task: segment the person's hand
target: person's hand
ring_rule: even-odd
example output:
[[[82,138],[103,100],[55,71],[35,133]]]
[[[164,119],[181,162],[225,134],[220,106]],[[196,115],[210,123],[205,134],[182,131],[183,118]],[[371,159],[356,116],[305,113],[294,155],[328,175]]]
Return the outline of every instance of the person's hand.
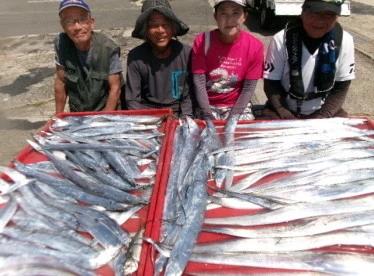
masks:
[[[216,120],[216,118],[212,115],[214,114],[204,114],[202,117],[203,120]]]
[[[316,112],[313,113],[309,115],[305,115],[301,117],[304,119],[321,119],[325,118],[323,115],[319,114]]]
[[[60,114],[64,112],[60,111],[56,111],[54,115],[55,117]]]
[[[297,119],[297,118],[292,112],[285,108],[278,108],[276,111],[279,115],[281,119]]]

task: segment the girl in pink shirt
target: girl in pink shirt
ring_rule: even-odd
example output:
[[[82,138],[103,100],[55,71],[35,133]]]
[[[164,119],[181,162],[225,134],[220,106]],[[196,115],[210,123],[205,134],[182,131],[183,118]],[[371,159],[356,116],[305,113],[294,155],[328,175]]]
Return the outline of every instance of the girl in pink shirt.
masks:
[[[262,42],[249,33],[242,30],[243,24],[248,16],[245,0],[219,0],[215,2],[214,10],[214,17],[219,28],[208,32],[199,34],[195,39],[193,43],[192,62],[192,71],[193,75],[195,92],[198,105],[197,116],[201,119],[215,119],[222,120],[226,119],[231,115],[240,115],[239,119],[254,119],[250,102],[255,90],[258,79],[262,78],[264,55],[264,48]]]

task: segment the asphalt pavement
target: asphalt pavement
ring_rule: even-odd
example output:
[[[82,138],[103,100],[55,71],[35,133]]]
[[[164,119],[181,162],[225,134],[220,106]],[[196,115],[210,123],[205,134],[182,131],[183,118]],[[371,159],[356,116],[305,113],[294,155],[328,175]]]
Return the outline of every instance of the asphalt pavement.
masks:
[[[0,12],[0,129],[0,165],[6,165],[27,146],[27,139],[31,139],[33,134],[37,134],[54,114],[54,105],[53,84],[55,71],[53,43],[56,33],[60,31],[57,14],[58,0],[23,1],[19,0],[7,1]],[[131,34],[136,18],[140,13],[141,1],[121,0],[111,0],[101,1],[88,0],[95,18],[97,31],[101,32],[107,35],[120,45],[122,62],[125,68],[127,54],[129,50],[140,44],[141,40],[132,38]],[[357,34],[359,47],[357,51],[357,69],[358,80],[353,82],[354,89],[347,99],[345,106],[351,116],[367,116],[374,119],[374,109],[371,105],[374,101],[372,73],[374,69],[373,55],[374,57],[373,45],[374,37],[360,36],[359,30],[351,30]],[[210,30],[216,26],[212,13],[212,0],[171,0],[170,3],[175,13],[186,23],[191,27],[188,34],[178,39],[190,44],[198,33]],[[281,28],[281,23],[270,31],[262,31],[259,26],[259,19],[257,14],[251,14],[245,28],[262,40],[266,46],[274,33]],[[266,99],[262,89],[262,81],[259,81],[253,100],[253,104],[263,104]],[[374,24],[372,0],[358,0],[362,12],[371,11],[370,19]],[[345,20],[347,26],[353,26],[349,20],[355,20],[362,17],[354,17]]]

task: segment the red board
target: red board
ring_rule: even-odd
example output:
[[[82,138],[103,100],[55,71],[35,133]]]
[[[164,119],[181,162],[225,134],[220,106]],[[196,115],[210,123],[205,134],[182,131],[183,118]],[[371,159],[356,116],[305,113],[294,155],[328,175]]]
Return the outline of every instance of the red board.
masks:
[[[173,152],[174,133],[179,123],[169,118],[162,126],[162,130],[165,134],[162,144],[161,152],[159,158],[155,182],[150,204],[138,213],[140,219],[125,223],[122,227],[131,231],[137,231],[141,225],[145,225],[145,231],[144,236],[152,239],[158,242],[162,221],[165,195],[170,169],[170,164]],[[220,274],[257,273],[279,273],[281,270],[250,267],[241,267],[190,262],[187,266],[185,272],[187,273],[216,273]],[[143,242],[138,270],[134,275],[153,275],[154,266],[153,266],[156,255],[156,250],[148,242]],[[34,163],[47,160],[45,156],[35,151],[30,146],[26,146],[15,159],[26,164]],[[152,115],[150,116],[161,117],[172,114],[171,109],[157,109],[153,110],[122,111],[108,112],[104,114],[121,114],[125,116]],[[249,213],[258,212],[258,210],[253,210],[241,211],[223,208],[213,210],[209,210],[206,214],[207,217],[213,217],[223,215],[237,215],[243,213]],[[230,239],[226,235],[203,232],[201,232],[198,239],[198,243],[202,243],[212,241]],[[320,250],[333,251],[357,251],[370,252],[366,248],[331,247]],[[62,113],[57,117],[62,118],[69,116],[80,116],[101,114],[98,112],[84,112],[80,113]],[[109,266],[105,266],[96,271],[100,275],[111,276],[113,273]],[[226,121],[214,121],[218,132],[222,133]],[[369,120],[366,125],[359,127],[365,129],[374,129],[374,122]],[[260,121],[239,121],[237,131],[240,132],[240,124],[246,124],[257,123]],[[50,120],[42,130],[47,131],[52,122]],[[204,121],[196,121],[202,129],[205,127]],[[268,178],[279,178],[281,174],[269,175]],[[261,181],[259,181],[256,185],[261,185]],[[282,270],[283,273],[288,270]],[[248,131],[247,127],[244,131]]]
[[[165,133],[160,151],[155,182],[151,198],[151,203],[137,212],[137,218],[131,219],[122,225],[120,226],[129,232],[135,232],[140,231],[141,227],[145,227],[144,236],[151,236],[152,226],[154,219],[154,213],[155,209],[153,205],[156,201],[164,165],[164,159],[167,153],[167,145],[169,136],[167,132],[170,128],[172,110],[170,109],[150,109],[148,110],[116,111],[110,112],[85,112],[63,113],[59,114],[56,118],[65,118],[71,116],[88,116],[93,115],[108,114],[128,116],[152,116],[158,118],[167,117],[164,122],[163,122],[159,131]],[[14,158],[24,164],[33,164],[39,162],[49,160],[46,156],[34,150],[31,146],[27,146]],[[138,270],[132,275],[144,275],[145,264],[150,244],[143,242],[140,257],[140,261],[138,264]],[[115,274],[107,264],[95,272],[99,275],[111,276]],[[43,132],[48,132],[50,126],[53,122],[53,120],[49,120],[38,135],[44,135]],[[4,174],[1,177],[8,180]],[[9,166],[14,167],[11,163]]]

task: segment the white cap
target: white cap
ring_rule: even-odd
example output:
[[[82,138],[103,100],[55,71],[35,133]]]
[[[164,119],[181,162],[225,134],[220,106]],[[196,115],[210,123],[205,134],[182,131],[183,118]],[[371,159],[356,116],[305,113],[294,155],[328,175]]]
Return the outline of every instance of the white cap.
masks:
[[[223,2],[233,2],[238,4],[244,7],[246,6],[246,0],[215,0],[215,2],[214,7],[215,7],[219,4]]]

